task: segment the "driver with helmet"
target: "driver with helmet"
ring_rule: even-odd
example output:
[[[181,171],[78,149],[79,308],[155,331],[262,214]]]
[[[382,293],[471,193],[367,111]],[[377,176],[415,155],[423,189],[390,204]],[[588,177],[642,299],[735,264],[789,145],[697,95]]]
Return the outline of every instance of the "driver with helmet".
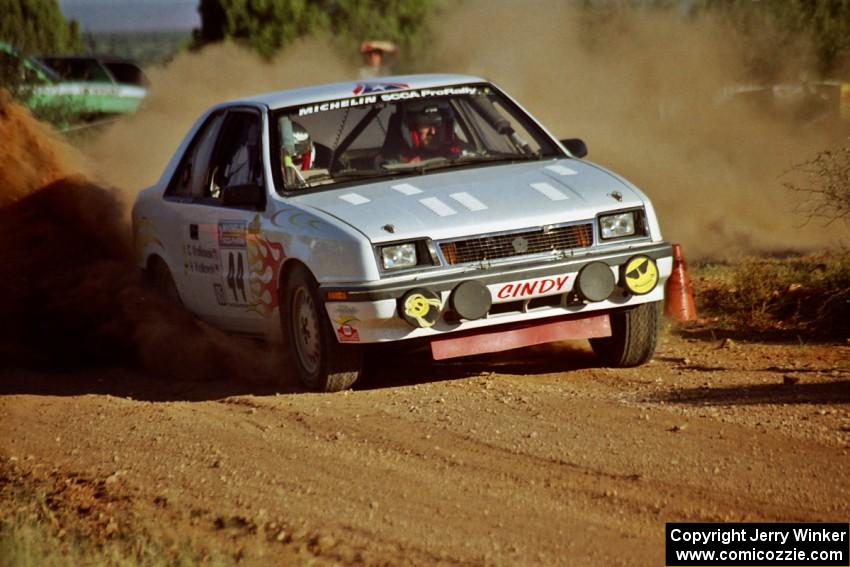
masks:
[[[447,103],[433,102],[408,104],[402,109],[401,134],[405,148],[400,152],[399,161],[406,163],[413,163],[437,157],[451,158],[458,157],[462,152],[462,148],[454,130],[455,123],[453,110]]]

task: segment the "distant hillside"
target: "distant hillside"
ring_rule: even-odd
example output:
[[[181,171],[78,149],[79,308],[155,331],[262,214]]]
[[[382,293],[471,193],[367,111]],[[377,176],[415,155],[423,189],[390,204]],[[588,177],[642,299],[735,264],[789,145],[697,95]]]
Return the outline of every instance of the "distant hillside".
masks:
[[[85,51],[92,54],[113,56],[130,58],[139,61],[144,65],[166,62],[175,56],[184,46],[188,45],[192,37],[191,29],[171,31],[108,32],[86,32],[82,34],[82,43]]]

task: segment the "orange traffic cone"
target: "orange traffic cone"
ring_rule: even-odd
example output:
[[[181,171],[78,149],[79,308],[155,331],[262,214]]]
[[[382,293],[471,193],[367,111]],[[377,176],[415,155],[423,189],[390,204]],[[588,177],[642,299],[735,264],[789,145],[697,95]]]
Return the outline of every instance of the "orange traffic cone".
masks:
[[[682,252],[681,245],[673,243],[673,260],[672,273],[665,286],[665,307],[664,312],[666,316],[681,322],[697,321],[697,316],[692,288],[688,277],[686,264]]]

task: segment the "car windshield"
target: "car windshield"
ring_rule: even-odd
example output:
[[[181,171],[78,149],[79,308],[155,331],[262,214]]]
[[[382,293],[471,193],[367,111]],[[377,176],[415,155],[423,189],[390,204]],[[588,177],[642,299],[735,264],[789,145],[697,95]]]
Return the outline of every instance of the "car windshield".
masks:
[[[545,133],[520,109],[490,85],[479,84],[421,89],[409,89],[402,83],[371,83],[359,86],[352,98],[324,101],[282,110],[273,114],[272,152],[278,187],[285,191],[324,188],[349,181],[378,180],[395,176],[420,175],[432,171],[517,161],[531,160],[564,155]]]
[[[43,56],[38,59],[57,73],[64,79],[68,81],[103,82],[113,82],[112,78],[104,67],[96,58],[90,57],[66,56]]]

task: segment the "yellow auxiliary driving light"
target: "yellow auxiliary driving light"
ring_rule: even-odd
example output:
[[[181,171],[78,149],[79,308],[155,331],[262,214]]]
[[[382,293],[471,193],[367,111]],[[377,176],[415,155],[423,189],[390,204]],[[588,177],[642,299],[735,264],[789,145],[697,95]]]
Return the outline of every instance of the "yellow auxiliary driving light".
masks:
[[[440,296],[434,292],[426,288],[414,288],[403,295],[399,301],[398,308],[399,315],[409,324],[414,327],[421,328],[426,328],[431,327],[438,321],[442,308],[442,304]]]
[[[656,286],[659,279],[657,266],[654,260],[646,256],[634,256],[622,267],[621,278],[621,283],[625,286],[627,290],[636,295],[643,295],[652,291]]]

